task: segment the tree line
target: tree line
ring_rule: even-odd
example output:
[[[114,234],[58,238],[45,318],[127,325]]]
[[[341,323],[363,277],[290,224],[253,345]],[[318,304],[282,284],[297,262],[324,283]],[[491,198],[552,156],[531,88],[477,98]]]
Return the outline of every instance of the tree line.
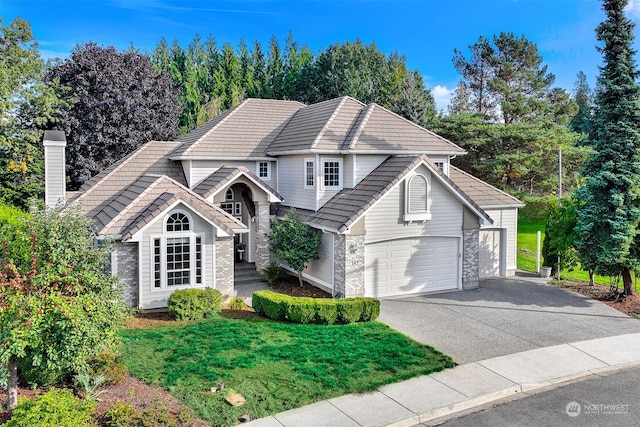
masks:
[[[43,169],[41,139],[43,129],[55,127],[65,131],[68,140],[69,188],[74,190],[103,169],[151,139],[170,140],[197,127],[249,97],[296,100],[309,104],[349,94],[365,103],[377,103],[418,124],[427,127],[466,149],[470,154],[456,158],[455,165],[504,190],[520,196],[552,194],[557,187],[557,150],[563,149],[565,188],[570,190],[580,185],[580,169],[588,151],[582,142],[588,130],[593,96],[582,73],[573,94],[553,86],[555,78],[547,69],[533,42],[508,32],[489,37],[482,36],[465,51],[455,49],[452,60],[461,77],[448,112],[436,111],[434,100],[419,71],[408,69],[405,57],[397,53],[384,54],[374,45],[355,41],[335,44],[317,53],[295,41],[291,33],[283,44],[274,36],[265,49],[260,42],[218,45],[214,37],[195,37],[187,46],[161,39],[149,55],[132,48],[122,51],[88,42],[76,46],[67,59],[45,62],[41,59],[28,22],[17,19],[5,27],[0,20],[2,67],[8,78],[1,83],[4,101],[1,107],[0,150],[4,151],[0,163],[0,200],[26,208],[28,197],[41,197]]]

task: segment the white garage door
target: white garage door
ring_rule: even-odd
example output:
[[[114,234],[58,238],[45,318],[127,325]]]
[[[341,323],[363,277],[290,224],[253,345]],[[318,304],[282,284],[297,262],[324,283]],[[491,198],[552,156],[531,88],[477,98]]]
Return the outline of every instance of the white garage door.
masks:
[[[459,238],[449,237],[414,237],[367,244],[365,250],[365,295],[376,297],[388,296],[456,289],[459,283]]]
[[[500,274],[500,252],[501,230],[497,229],[488,229],[479,231],[479,278],[494,277],[498,277]]]

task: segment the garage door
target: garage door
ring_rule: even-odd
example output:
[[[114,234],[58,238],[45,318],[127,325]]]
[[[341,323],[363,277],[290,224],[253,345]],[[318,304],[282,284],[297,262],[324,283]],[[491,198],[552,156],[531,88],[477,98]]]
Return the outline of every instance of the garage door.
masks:
[[[449,237],[414,237],[367,244],[365,250],[365,295],[377,297],[402,295],[407,294],[456,289],[459,283],[459,238]]]
[[[479,278],[494,277],[498,277],[500,274],[500,252],[501,230],[497,229],[488,229],[484,230],[480,230],[479,237]]]

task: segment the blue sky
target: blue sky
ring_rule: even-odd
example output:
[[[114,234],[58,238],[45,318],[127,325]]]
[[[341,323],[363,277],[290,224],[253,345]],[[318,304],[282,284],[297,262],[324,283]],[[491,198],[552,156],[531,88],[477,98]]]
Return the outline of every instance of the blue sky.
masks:
[[[266,0],[204,1],[186,0],[0,0],[0,13],[6,26],[17,15],[30,22],[44,58],[66,57],[76,44],[90,41],[123,49],[131,45],[145,52],[151,51],[163,35],[170,43],[176,38],[185,47],[197,33],[204,37],[212,33],[220,45],[228,41],[235,47],[242,37],[249,43],[259,39],[265,47],[273,34],[283,42],[290,30],[299,44],[305,44],[315,52],[337,42],[352,41],[359,37],[365,43],[375,42],[379,49],[386,53],[397,51],[407,57],[408,67],[421,71],[427,85],[433,92],[440,107],[446,105],[449,94],[460,78],[451,62],[455,47],[464,51],[482,35],[489,37],[502,31],[523,35],[537,45],[549,71],[556,75],[556,85],[571,91],[578,71],[584,71],[593,85],[602,59],[596,51],[595,27],[604,17],[599,0],[328,0],[320,1],[304,0],[290,1]],[[637,23],[640,19],[640,0],[632,0],[628,12]]]

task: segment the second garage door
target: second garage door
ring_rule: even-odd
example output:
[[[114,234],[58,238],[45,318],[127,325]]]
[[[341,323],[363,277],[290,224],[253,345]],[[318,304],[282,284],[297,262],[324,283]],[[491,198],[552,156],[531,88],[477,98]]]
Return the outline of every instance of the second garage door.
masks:
[[[365,295],[376,297],[391,296],[454,289],[458,288],[459,282],[459,238],[453,237],[414,237],[367,244],[365,250]]]

